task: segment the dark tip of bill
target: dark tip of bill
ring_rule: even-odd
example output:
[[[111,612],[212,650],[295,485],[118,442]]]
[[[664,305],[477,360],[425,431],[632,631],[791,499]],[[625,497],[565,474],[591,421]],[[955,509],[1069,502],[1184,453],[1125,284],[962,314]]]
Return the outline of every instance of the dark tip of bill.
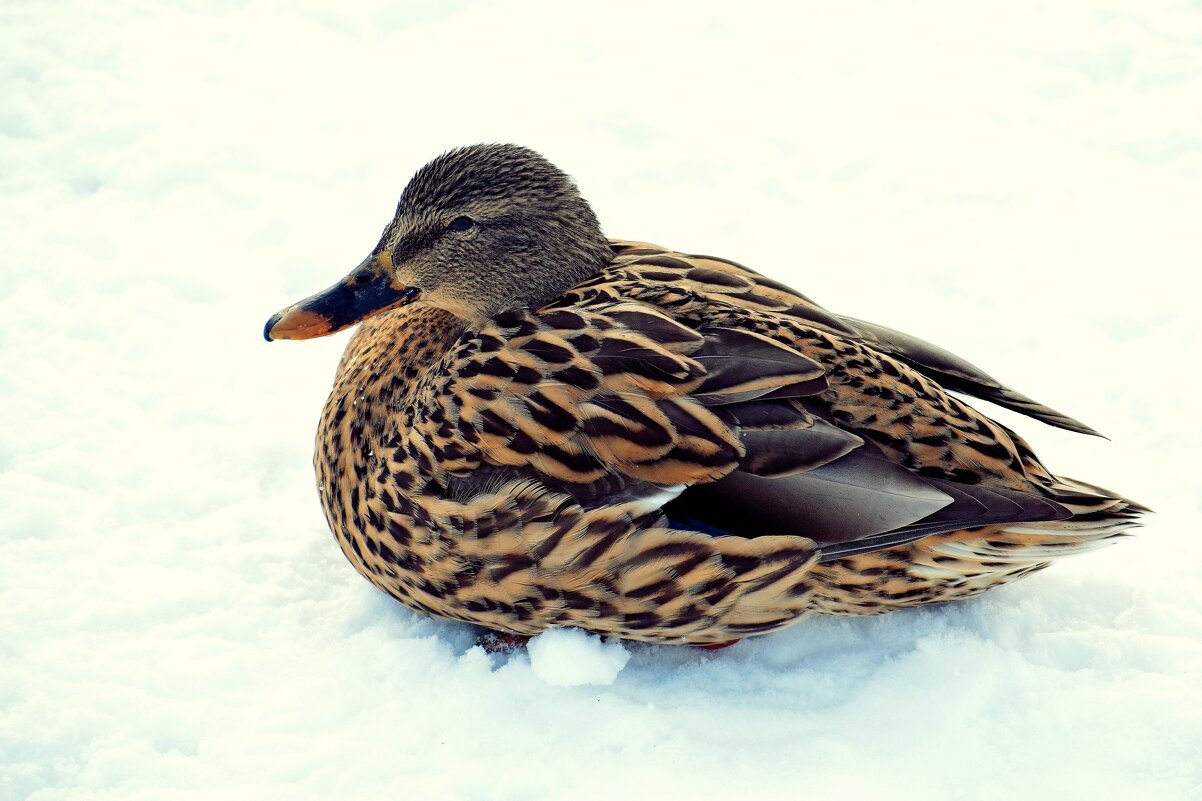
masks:
[[[275,324],[279,318],[279,314],[271,316],[264,327],[263,332],[264,339],[269,342],[274,340],[273,339],[270,333]]]

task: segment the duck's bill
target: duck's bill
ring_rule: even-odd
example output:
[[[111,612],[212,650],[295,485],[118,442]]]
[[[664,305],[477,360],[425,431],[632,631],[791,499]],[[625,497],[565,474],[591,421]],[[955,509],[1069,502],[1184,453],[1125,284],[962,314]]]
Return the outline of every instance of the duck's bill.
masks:
[[[373,315],[412,302],[420,292],[416,287],[395,287],[386,275],[366,275],[361,267],[339,283],[275,314],[266,322],[263,335],[267,341],[282,339],[303,340],[329,335],[353,325]]]

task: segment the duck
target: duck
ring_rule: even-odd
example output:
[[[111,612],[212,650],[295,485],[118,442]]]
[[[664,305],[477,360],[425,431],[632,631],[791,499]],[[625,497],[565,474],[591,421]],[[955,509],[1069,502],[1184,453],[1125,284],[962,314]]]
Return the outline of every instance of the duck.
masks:
[[[725,258],[683,253],[646,242],[608,239],[573,179],[541,155],[517,144],[480,144],[448,150],[420,168],[404,188],[393,218],[366,259],[334,285],[271,316],[263,330],[266,340],[324,337],[355,325],[318,423],[314,465],[324,517],[348,562],[373,585],[419,614],[474,624],[503,638],[527,638],[559,626],[639,642],[717,647],[782,629],[811,614],[870,615],[971,597],[1123,536],[1148,509],[1116,493],[1050,472],[1020,435],[968,404],[980,398],[1058,428],[1094,436],[1097,431],[1006,386],[950,351],[888,327],[831,312],[790,287]]]

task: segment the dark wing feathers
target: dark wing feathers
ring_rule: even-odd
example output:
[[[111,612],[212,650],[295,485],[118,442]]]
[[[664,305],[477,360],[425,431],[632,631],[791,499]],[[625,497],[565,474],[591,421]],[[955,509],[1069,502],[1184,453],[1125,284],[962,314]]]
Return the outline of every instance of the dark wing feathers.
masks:
[[[744,536],[787,534],[812,538],[822,549],[821,561],[828,562],[842,557],[901,545],[929,535],[982,526],[1068,519],[1072,512],[1050,499],[1003,489],[964,485],[941,479],[920,478],[864,448],[819,468],[782,479],[765,479],[739,471],[711,485],[693,486],[663,508],[669,519],[687,528]]]
[[[719,328],[701,329],[705,343],[692,357],[704,367],[706,377],[693,393],[703,404],[712,405],[753,399],[786,387],[820,381],[822,386],[811,386],[806,395],[825,387],[825,369],[819,364],[785,345],[753,332]]]
[[[828,424],[814,417],[808,427],[780,430],[740,430],[740,439],[747,454],[739,462],[739,469],[744,472],[766,478],[775,478],[812,470],[837,460],[863,444],[863,438]]]
[[[953,502],[932,515],[916,523],[891,531],[846,542],[833,544],[823,548],[821,562],[827,562],[861,553],[873,552],[908,543],[926,536],[980,526],[1025,523],[1068,519],[1073,515],[1067,508],[1050,500],[1029,494],[1014,492],[998,488],[988,489],[935,479],[933,483],[953,497]]]
[[[861,445],[864,441],[854,434],[828,424],[805,411],[792,397],[809,395],[827,388],[825,367],[793,349],[760,334],[736,329],[703,327],[704,343],[692,357],[705,368],[706,376],[691,394],[737,433],[745,454],[739,459],[739,470],[758,476],[776,477],[813,469],[837,459]]]
[[[790,534],[807,537],[824,546],[897,529],[928,517],[952,502],[952,498],[922,478],[861,448],[815,469],[778,478],[765,478],[740,470],[714,484],[692,487],[663,508],[670,520],[700,520],[713,527],[735,535]]]

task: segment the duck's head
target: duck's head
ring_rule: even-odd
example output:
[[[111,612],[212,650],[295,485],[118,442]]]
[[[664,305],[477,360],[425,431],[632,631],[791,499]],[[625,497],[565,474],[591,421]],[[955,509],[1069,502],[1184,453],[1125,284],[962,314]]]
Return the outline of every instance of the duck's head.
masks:
[[[347,276],[328,289],[287,308],[270,318],[264,330],[265,339],[306,339],[334,333],[375,314],[415,301],[446,309],[470,324],[477,324],[502,311],[519,307],[538,308],[604,267],[612,254],[595,216],[569,177],[539,154],[520,146],[487,144],[451,150],[420,168],[403,191],[394,217],[371,254]]]

